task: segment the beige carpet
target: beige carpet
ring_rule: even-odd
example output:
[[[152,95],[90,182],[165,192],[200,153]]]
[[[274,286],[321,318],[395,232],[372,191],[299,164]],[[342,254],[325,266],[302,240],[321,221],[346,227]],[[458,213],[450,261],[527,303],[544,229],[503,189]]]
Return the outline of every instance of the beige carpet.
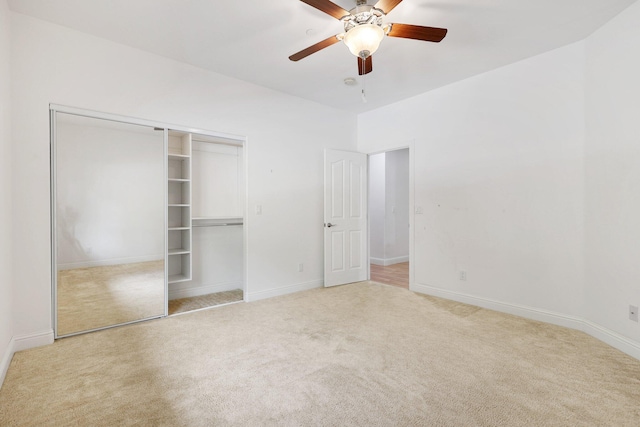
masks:
[[[168,313],[169,315],[191,311],[230,303],[243,301],[243,292],[240,288],[235,290],[220,292],[193,297],[169,300],[168,305]]]
[[[58,328],[57,332],[59,336],[161,315],[165,314],[164,260],[156,261],[74,269],[58,271],[58,285],[57,292],[58,310],[57,314]]]
[[[434,426],[637,426],[640,419],[640,362],[580,332],[416,294],[400,288],[367,282],[327,289],[318,289],[247,304],[236,304],[59,340],[54,345],[15,354],[0,394],[0,426],[24,425],[95,426]]]

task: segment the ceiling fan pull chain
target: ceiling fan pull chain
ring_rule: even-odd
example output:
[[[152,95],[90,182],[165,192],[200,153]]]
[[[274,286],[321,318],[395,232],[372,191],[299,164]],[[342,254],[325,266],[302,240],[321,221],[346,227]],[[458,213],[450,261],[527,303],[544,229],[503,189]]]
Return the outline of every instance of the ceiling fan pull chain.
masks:
[[[361,92],[362,102],[365,103],[367,102],[366,95],[366,74],[367,73],[363,74],[362,90]],[[363,58],[359,58],[360,61],[362,61],[362,67],[364,70],[365,64],[365,59]]]
[[[364,103],[367,103],[366,94],[366,77],[367,73],[363,74],[363,79],[361,95],[363,104]],[[363,63],[362,67],[364,70],[365,64],[365,59],[363,58],[359,58],[359,60]]]

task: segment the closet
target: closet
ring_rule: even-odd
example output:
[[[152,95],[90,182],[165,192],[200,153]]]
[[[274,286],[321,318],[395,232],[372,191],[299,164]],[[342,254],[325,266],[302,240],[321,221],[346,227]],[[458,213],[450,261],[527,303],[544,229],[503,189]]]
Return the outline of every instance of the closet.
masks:
[[[56,105],[51,105],[51,213],[52,235],[52,299],[54,331],[57,338],[219,305],[243,301],[245,293],[245,232],[244,209],[246,198],[243,137],[214,132],[195,130],[156,122]]]
[[[169,130],[168,138],[168,314],[173,314],[211,306],[225,304],[244,300],[243,247],[244,225],[243,200],[244,187],[243,145],[237,141],[223,137]]]

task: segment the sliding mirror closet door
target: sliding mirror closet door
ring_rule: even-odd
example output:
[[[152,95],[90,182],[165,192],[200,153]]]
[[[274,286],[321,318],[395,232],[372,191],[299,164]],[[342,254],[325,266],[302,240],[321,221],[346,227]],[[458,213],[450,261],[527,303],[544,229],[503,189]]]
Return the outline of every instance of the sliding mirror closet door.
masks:
[[[165,154],[164,132],[150,127],[57,112],[52,113],[52,159],[54,249],[54,283],[56,336],[58,337],[166,315],[165,260]]]

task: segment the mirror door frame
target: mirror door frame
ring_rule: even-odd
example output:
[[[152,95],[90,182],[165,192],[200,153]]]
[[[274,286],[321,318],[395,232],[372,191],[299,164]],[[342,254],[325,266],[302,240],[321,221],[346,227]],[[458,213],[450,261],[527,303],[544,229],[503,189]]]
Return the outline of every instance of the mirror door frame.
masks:
[[[163,131],[164,180],[166,184],[168,176],[168,166],[167,162],[169,131],[178,131],[209,136],[232,141],[239,144],[243,147],[244,180],[244,216],[243,249],[244,301],[247,301],[248,289],[248,204],[248,169],[247,164],[248,140],[245,136],[216,132],[125,116],[56,104],[51,103],[49,107],[50,129],[50,220],[51,253],[52,323],[55,339],[81,334],[168,316],[168,270],[167,255],[168,233],[168,213],[166,208],[164,212],[164,313],[160,315],[78,332],[61,335],[58,334],[57,309],[57,264],[56,199],[56,174],[57,170],[56,147],[56,114],[61,113],[134,125],[146,126]],[[164,191],[164,206],[167,206],[168,194]]]

